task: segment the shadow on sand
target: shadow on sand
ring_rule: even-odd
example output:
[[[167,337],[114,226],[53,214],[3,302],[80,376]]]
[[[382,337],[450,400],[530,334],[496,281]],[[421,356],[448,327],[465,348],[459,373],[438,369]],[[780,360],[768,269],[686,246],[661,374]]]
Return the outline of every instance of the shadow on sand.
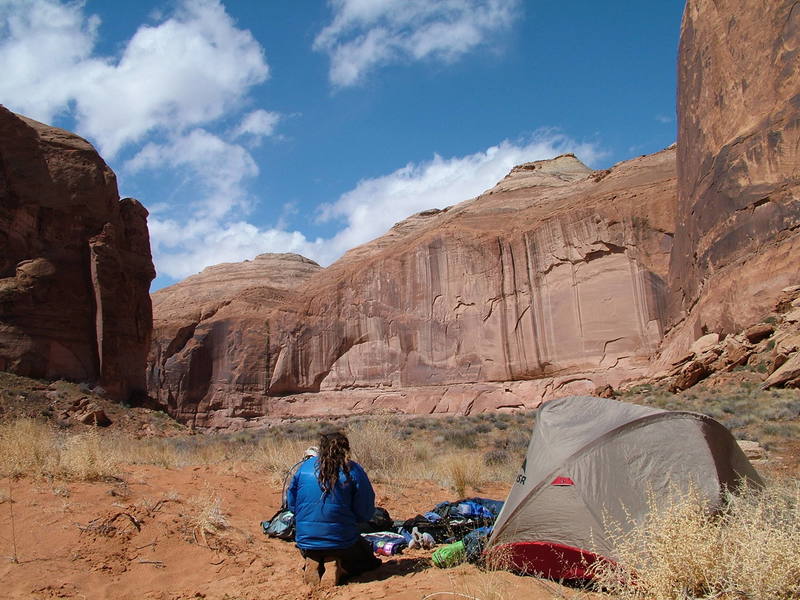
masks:
[[[422,571],[431,567],[431,562],[429,558],[417,557],[398,557],[386,561],[378,568],[347,580],[349,582],[365,583],[375,581],[382,581],[397,576],[404,576],[413,573]]]

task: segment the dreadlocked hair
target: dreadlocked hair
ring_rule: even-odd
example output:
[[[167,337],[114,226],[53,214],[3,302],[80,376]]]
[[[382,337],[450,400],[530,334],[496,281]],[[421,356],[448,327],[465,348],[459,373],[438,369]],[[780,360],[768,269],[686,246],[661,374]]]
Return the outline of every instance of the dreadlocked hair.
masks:
[[[321,434],[319,445],[318,466],[318,481],[324,494],[330,493],[337,483],[340,471],[349,476],[349,456],[350,446],[347,437],[339,432]]]

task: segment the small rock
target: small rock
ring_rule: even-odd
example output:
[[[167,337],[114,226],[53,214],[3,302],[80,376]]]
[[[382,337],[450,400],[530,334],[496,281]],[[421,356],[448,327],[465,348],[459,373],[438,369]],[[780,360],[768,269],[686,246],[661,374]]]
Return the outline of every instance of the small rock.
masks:
[[[80,413],[75,416],[78,421],[84,424],[106,427],[112,423],[102,408],[97,405],[98,404],[91,403]]]
[[[710,371],[704,363],[696,360],[687,364],[670,387],[671,392],[675,392],[687,389],[691,387],[708,375]]]
[[[720,337],[718,333],[709,333],[697,339],[690,348],[690,352],[698,355],[701,354],[720,342]]]
[[[774,332],[774,328],[772,325],[765,323],[761,323],[750,327],[745,330],[744,334],[749,342],[754,344],[769,337]]]
[[[748,460],[763,460],[767,459],[767,454],[766,449],[763,448],[759,442],[750,440],[737,440],[737,443],[744,453]]]
[[[608,384],[604,386],[597,386],[594,392],[595,395],[602,398],[615,398],[616,394],[612,386]]]
[[[781,289],[782,292],[791,294],[794,293],[800,293],[800,285],[794,285]]]

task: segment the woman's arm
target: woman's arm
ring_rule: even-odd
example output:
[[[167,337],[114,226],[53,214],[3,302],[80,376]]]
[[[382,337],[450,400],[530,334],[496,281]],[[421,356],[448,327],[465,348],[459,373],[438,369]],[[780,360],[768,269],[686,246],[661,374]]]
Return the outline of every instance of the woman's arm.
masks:
[[[355,485],[355,491],[352,503],[352,509],[356,517],[359,522],[366,522],[373,518],[375,510],[375,494],[373,488],[365,471],[358,463],[352,462],[350,472],[353,481]]]

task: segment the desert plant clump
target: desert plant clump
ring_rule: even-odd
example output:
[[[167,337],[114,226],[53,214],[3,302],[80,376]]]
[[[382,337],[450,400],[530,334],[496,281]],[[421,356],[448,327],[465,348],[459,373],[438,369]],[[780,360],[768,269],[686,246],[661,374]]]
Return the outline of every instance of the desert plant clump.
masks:
[[[595,574],[599,585],[621,600],[647,599],[651,600],[717,598],[745,598],[756,600],[797,598],[800,593],[800,482],[794,482],[770,487],[762,491],[748,489],[728,496],[725,507],[713,513],[697,493],[689,492],[666,504],[651,503],[651,512],[646,521],[624,534],[613,528],[609,532],[614,542],[616,563],[597,563]]]
[[[470,453],[452,454],[442,457],[439,464],[440,481],[443,485],[452,489],[459,498],[465,498],[469,487],[477,491],[486,478],[481,464]]]
[[[118,462],[118,455],[113,444],[94,430],[75,435],[65,435],[55,430],[45,422],[24,418],[0,424],[0,475],[11,477],[51,477],[72,480],[90,481],[116,477]]]
[[[384,417],[378,417],[366,420],[359,420],[351,422],[346,431],[350,445],[353,458],[360,463],[375,481],[390,481],[403,471],[408,458],[407,453],[398,452],[393,441],[397,439],[396,433],[398,429],[391,419]]]
[[[118,460],[113,448],[109,441],[99,435],[96,430],[89,430],[88,432],[72,436],[66,439],[61,450],[61,473],[68,478],[84,481],[94,481],[115,478],[118,472]]]
[[[220,497],[210,492],[189,499],[189,504],[192,512],[188,517],[188,523],[194,540],[198,543],[202,540],[204,545],[209,546],[208,536],[218,536],[229,527],[229,523],[221,507],[221,501]]]

